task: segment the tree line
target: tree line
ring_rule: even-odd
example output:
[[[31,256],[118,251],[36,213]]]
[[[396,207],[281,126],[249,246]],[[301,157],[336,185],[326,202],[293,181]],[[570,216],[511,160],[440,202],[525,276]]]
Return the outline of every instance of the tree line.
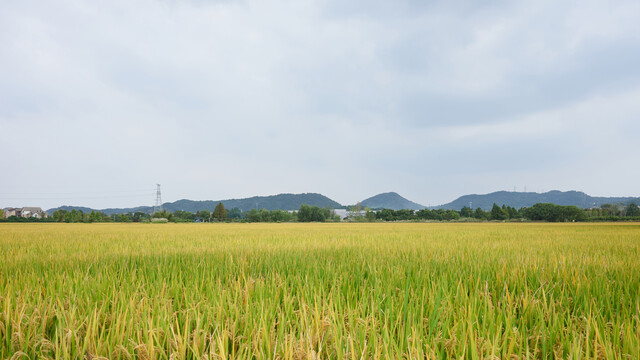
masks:
[[[460,211],[448,209],[397,210],[387,209],[374,210],[367,208],[363,209],[358,205],[350,207],[345,221],[359,222],[420,221],[542,221],[550,222],[599,221],[640,221],[640,209],[634,202],[626,206],[609,204],[602,205],[598,208],[582,209],[575,206],[565,206],[548,203],[539,203],[532,206],[518,209],[506,205],[499,206],[494,203],[492,209],[488,211],[478,208],[463,207]],[[16,217],[12,216],[6,219],[0,218],[1,222],[54,222],[77,223],[116,222],[128,223],[164,221],[171,222],[326,222],[330,221],[337,222],[342,220],[332,209],[302,204],[298,211],[254,209],[244,212],[237,207],[227,210],[220,201],[213,212],[201,210],[194,213],[180,210],[172,212],[166,210],[152,214],[141,212],[108,215],[94,210],[86,213],[80,210],[56,210],[50,217],[41,219]]]
[[[315,222],[340,221],[340,217],[328,208],[323,208],[303,204],[298,211],[255,209],[245,212],[236,207],[227,210],[221,202],[215,208],[213,212],[206,210],[201,210],[194,213],[181,210],[171,212],[164,210],[151,214],[140,212],[108,215],[102,212],[93,211],[85,213],[81,210],[72,209],[71,211],[63,210],[56,210],[51,217],[42,219],[11,217],[4,221],[11,222],[49,222],[72,223],[117,222],[127,223],[165,221],[170,222]]]
[[[504,221],[509,220],[559,222],[590,221],[611,221],[640,220],[640,208],[634,203],[625,206],[604,205],[596,209],[581,209],[576,206],[565,206],[548,203],[539,203],[532,206],[518,209],[506,205],[499,206],[494,203],[491,210],[487,211],[480,208],[473,209],[465,206],[460,211],[439,209],[405,210],[397,210],[383,209],[373,212],[376,221],[423,221],[427,220],[442,221],[454,221],[464,219],[473,219],[479,221]],[[367,210],[356,220],[363,221],[372,221],[371,210]]]

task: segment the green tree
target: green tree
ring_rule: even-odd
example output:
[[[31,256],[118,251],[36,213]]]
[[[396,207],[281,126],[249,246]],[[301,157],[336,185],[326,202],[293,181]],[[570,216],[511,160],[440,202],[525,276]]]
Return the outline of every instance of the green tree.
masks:
[[[364,217],[362,211],[362,206],[360,202],[353,206],[350,206],[348,212],[347,216],[350,220],[355,221],[364,221]]]
[[[585,212],[581,209],[576,206],[558,206],[558,211],[557,209],[558,214],[554,220],[555,221],[560,221],[564,222],[569,221],[585,221],[587,217]]]
[[[477,219],[482,220],[487,219],[487,214],[482,208],[478,207],[474,212],[474,213],[473,217]]]
[[[264,208],[262,208],[258,211],[259,213],[261,223],[262,222],[270,222],[271,220],[271,212]]]
[[[166,210],[162,210],[164,211],[157,212],[151,215],[152,219],[160,219],[164,218],[171,222],[173,222],[175,219],[172,213],[171,213]]]
[[[507,209],[508,217],[511,219],[516,219],[521,218],[520,212],[516,209],[513,207],[509,206],[505,209]]]
[[[124,222],[124,223],[128,222],[132,222],[132,217],[128,214],[117,214],[115,218],[115,221],[118,222]]]
[[[70,212],[66,212],[64,216],[64,222],[69,223],[77,222],[78,212],[76,209],[72,209]]]
[[[286,221],[288,213],[282,210],[275,209],[277,210],[271,210],[269,216],[272,222],[282,222]]]
[[[418,210],[415,214],[419,219],[428,220],[437,220],[439,215],[435,210],[425,209],[421,209],[423,210]]]
[[[311,222],[312,214],[312,210],[311,206],[304,204],[302,204],[298,212],[298,221],[301,222]]]
[[[65,218],[66,210],[58,210],[54,211],[53,215],[52,215],[55,222],[63,222]]]
[[[4,210],[0,208],[0,219],[4,219]]]
[[[470,207],[466,206],[465,206],[461,209],[460,214],[461,217],[469,218],[473,217],[473,211]]]
[[[400,209],[395,211],[395,214],[396,220],[411,220],[415,218],[415,214],[414,210],[410,209]]]
[[[501,208],[506,217],[506,219],[510,219],[509,212],[507,207],[504,203]]]
[[[94,222],[102,222],[103,218],[103,214],[99,212],[96,212],[92,211],[91,216],[91,221]]]
[[[99,222],[103,219],[102,218],[99,213],[93,210],[92,209],[91,213],[85,214],[85,222],[93,223],[94,222]]]
[[[213,218],[217,221],[224,221],[226,218],[226,211],[224,206],[221,201],[216,206],[213,213]]]
[[[194,214],[188,211],[178,210],[177,210],[173,212],[174,219],[177,221],[182,222],[191,222],[195,220],[196,218],[196,214]],[[134,217],[134,221],[136,221],[135,219]]]
[[[136,222],[149,221],[151,217],[149,214],[142,212],[135,212],[132,217],[133,222]]]
[[[524,215],[526,219],[537,221],[555,221],[555,205],[550,203],[537,203],[532,206],[524,210]]]
[[[445,210],[445,211],[442,215],[442,220],[458,220],[460,217],[460,213],[457,211],[449,209],[450,210]]]
[[[537,203],[523,211],[524,217],[530,220],[555,222],[576,221],[586,221],[587,215],[585,211],[575,206],[561,206],[550,203]]]
[[[252,222],[260,222],[261,220],[260,215],[258,210],[254,208],[248,211],[245,216],[247,221]]]
[[[241,219],[243,218],[243,214],[241,209],[237,207],[234,207],[234,208],[227,210],[226,213],[228,219]]]
[[[611,204],[602,204],[600,207],[602,211],[602,215],[605,216],[618,216],[619,214],[618,206]]]
[[[640,208],[634,203],[632,203],[628,205],[626,209],[626,216],[631,217],[640,217]]]
[[[494,202],[492,209],[490,213],[490,220],[506,220],[507,218],[507,214],[506,210],[500,207],[496,204]]]
[[[206,222],[210,221],[210,220],[212,216],[211,212],[207,210],[199,210],[201,211],[197,211],[195,215],[196,218],[200,218],[201,220]]]
[[[285,222],[292,221],[293,217],[293,216],[290,212],[282,210],[272,210],[270,213],[270,217],[271,221],[276,222]]]
[[[302,204],[298,212],[298,222],[323,222],[331,217],[331,211],[326,208],[322,208],[322,209],[317,206],[311,206],[304,204]]]
[[[365,217],[366,221],[370,222],[374,222],[376,220],[376,216],[374,211],[372,211],[369,207],[365,207]]]

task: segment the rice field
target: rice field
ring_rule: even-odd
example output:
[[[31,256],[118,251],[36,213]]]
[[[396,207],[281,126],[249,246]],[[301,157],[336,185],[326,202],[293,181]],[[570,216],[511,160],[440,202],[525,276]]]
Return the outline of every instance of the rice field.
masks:
[[[0,224],[0,359],[470,359],[640,359],[640,224],[421,224],[415,223],[339,224]]]

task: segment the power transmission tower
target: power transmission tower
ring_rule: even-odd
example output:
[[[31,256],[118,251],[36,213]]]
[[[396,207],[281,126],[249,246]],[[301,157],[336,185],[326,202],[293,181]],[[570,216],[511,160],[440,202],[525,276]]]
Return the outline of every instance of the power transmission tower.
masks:
[[[156,197],[155,204],[153,209],[153,213],[161,212],[162,210],[162,205],[160,184],[157,184]]]

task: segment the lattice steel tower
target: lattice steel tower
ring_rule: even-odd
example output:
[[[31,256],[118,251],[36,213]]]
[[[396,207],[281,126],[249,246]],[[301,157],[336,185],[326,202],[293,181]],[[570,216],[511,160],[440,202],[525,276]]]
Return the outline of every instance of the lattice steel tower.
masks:
[[[162,210],[162,205],[160,184],[157,184],[156,197],[155,204],[153,209],[153,213],[161,212]]]

